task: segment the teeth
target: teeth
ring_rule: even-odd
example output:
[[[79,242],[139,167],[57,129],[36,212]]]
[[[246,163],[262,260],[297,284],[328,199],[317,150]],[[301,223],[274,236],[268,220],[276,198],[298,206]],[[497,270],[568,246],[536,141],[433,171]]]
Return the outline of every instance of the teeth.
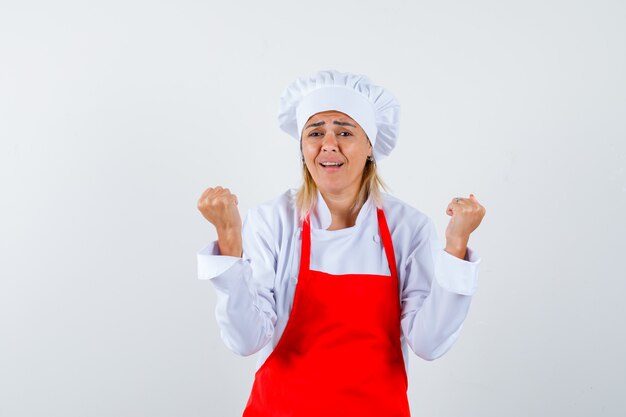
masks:
[[[334,162],[326,162],[324,163],[320,163],[324,166],[337,166],[342,165],[342,163]]]

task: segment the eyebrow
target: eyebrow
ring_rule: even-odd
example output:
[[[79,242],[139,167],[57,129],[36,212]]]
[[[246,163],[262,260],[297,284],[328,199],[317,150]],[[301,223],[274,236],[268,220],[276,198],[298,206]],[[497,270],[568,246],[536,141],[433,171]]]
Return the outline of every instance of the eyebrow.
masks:
[[[354,128],[356,128],[356,126],[350,123],[346,122],[340,122],[335,120],[334,122],[333,120],[333,124],[341,126],[350,126]],[[308,129],[313,127],[317,127],[325,124],[325,121],[320,121],[322,122],[313,123],[306,127],[305,129]]]

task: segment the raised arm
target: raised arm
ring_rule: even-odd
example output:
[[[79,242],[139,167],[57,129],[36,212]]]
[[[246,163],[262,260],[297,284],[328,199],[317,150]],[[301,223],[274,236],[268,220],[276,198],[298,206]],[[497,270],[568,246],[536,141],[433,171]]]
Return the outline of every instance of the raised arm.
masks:
[[[411,349],[423,359],[432,360],[441,356],[449,350],[456,340],[468,312],[472,296],[476,290],[479,258],[468,246],[466,260],[460,259],[444,250],[444,246],[439,241],[433,221],[429,218],[414,235],[415,246],[407,260],[403,270],[404,276],[402,294],[402,312],[401,325],[403,333]]]
[[[222,339],[228,348],[239,355],[245,356],[255,353],[268,343],[273,334],[276,317],[273,289],[275,273],[276,256],[270,227],[254,210],[250,210],[242,226],[237,207],[237,199],[229,189],[207,189],[199,201],[198,207],[207,220],[214,224],[218,233],[218,240],[210,243],[198,253],[198,279],[210,279],[217,293],[216,318]]]

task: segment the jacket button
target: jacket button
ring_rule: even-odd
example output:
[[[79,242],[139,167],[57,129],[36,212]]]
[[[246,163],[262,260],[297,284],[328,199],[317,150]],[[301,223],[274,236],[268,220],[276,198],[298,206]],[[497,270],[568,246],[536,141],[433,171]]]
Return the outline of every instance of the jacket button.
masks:
[[[374,242],[378,243],[379,241],[380,243],[380,236],[377,234],[376,233],[373,237]]]

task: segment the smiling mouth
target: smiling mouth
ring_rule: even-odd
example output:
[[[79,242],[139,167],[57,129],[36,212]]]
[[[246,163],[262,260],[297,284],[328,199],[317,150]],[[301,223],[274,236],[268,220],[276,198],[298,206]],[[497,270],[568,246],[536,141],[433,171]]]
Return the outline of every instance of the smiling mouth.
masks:
[[[320,163],[321,166],[326,167],[337,167],[337,168],[343,165],[343,163],[333,162],[327,162],[325,163]]]

